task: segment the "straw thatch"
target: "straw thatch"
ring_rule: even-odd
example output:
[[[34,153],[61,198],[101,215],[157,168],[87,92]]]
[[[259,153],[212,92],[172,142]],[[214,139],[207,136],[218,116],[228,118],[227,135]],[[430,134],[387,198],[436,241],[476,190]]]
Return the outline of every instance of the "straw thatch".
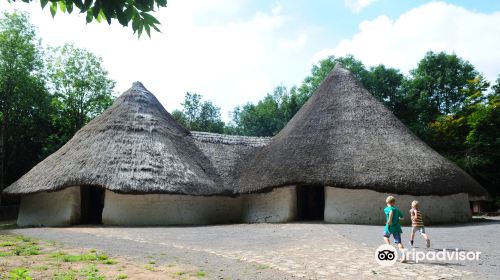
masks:
[[[485,194],[486,192],[475,180],[455,165],[441,156],[413,134],[382,104],[357,82],[350,72],[337,65],[320,87],[278,135],[273,138],[270,144],[262,148],[242,166],[237,171],[239,177],[235,185],[239,192],[249,193],[279,186],[300,184],[325,185],[356,189],[370,189],[382,192],[417,195],[444,195],[465,192],[472,194]]]
[[[196,146],[188,131],[178,124],[151,93],[145,89],[141,83],[136,82],[131,88],[117,99],[111,107],[76,133],[70,141],[53,154],[37,165],[29,172],[4,191],[9,194],[23,194],[58,190],[69,186],[88,185],[97,185],[119,193],[167,193],[205,195],[224,192],[220,187],[219,178],[211,163]]]
[[[237,167],[242,165],[242,161],[255,153],[259,148],[269,144],[271,137],[254,137],[218,134],[203,132],[193,132],[191,134],[195,143],[200,149],[211,161],[221,179],[222,188],[236,194],[238,193],[238,188],[234,187],[236,183],[235,180],[236,176],[235,171]]]

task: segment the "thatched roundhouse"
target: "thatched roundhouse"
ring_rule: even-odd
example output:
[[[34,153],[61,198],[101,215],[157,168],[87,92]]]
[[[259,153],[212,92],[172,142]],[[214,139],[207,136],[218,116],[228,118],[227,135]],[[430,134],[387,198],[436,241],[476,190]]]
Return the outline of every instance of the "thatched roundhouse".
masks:
[[[318,210],[319,214],[323,213],[325,221],[339,223],[383,223],[384,216],[380,214],[384,205],[384,199],[389,194],[396,195],[402,208],[408,208],[412,199],[420,200],[428,222],[437,223],[466,221],[470,219],[469,196],[474,199],[488,197],[487,192],[471,177],[453,163],[444,158],[418,138],[406,127],[382,104],[375,99],[353,76],[350,72],[337,65],[314,94],[309,99],[280,133],[273,138],[270,144],[257,151],[241,168],[236,185],[244,192],[252,192],[272,187],[296,185],[309,195],[320,196],[319,200],[325,200],[324,211]]]
[[[469,200],[487,198],[487,192],[466,173],[434,151],[415,136],[387,109],[367,92],[347,71],[337,66],[329,75],[317,91],[278,135],[272,138],[235,136],[198,132],[189,132],[179,125],[151,93],[138,83],[118,98],[111,107],[84,127],[65,145],[5,190],[6,194],[21,195],[21,204],[18,222],[20,226],[35,225],[51,226],[84,223],[100,223],[114,225],[146,225],[201,224],[243,222],[283,222],[301,219],[318,219],[339,223],[383,223],[382,209],[387,194],[395,194],[403,210],[414,199],[420,200],[428,223],[460,222],[470,220]]]

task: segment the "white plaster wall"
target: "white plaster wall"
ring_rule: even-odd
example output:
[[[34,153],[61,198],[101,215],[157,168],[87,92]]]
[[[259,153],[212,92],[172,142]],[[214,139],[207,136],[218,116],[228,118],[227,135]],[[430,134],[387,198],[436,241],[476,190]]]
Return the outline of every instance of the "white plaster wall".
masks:
[[[295,220],[297,215],[297,207],[296,186],[290,186],[286,187],[282,187],[274,189],[271,192],[254,194],[242,195],[242,222],[255,223],[268,222],[272,223],[281,222],[286,222]]]
[[[464,193],[444,196],[421,196],[403,195],[384,193],[364,189],[358,190],[330,187],[325,187],[325,221],[333,223],[374,224],[383,225],[385,222],[385,216],[382,209],[386,207],[385,198],[390,195],[396,197],[396,205],[401,211],[405,217],[404,224],[410,223],[409,211],[412,200],[418,200],[425,224],[451,223],[464,222],[471,220],[471,215],[469,207],[468,195]]]
[[[19,213],[17,221],[18,226],[65,226],[77,223],[80,217],[80,187],[69,187],[62,190],[53,192],[44,192],[22,196]]]
[[[119,194],[106,190],[104,207],[102,217],[102,222],[106,225],[129,225],[133,226],[168,225],[184,225],[230,223],[237,222],[240,220],[241,206],[239,198],[216,196],[196,196],[182,195],[160,194]]]

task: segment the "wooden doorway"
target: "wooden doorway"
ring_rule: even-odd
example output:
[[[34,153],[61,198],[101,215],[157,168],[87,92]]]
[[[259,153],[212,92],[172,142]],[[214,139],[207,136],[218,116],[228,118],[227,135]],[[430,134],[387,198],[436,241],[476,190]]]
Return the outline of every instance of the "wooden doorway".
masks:
[[[297,187],[297,220],[310,220],[315,221],[320,220],[324,220],[325,196],[325,190],[324,186],[310,185],[302,185]]]
[[[102,224],[102,214],[104,206],[104,189],[97,186],[81,186],[80,189],[81,197],[81,201],[80,224]]]

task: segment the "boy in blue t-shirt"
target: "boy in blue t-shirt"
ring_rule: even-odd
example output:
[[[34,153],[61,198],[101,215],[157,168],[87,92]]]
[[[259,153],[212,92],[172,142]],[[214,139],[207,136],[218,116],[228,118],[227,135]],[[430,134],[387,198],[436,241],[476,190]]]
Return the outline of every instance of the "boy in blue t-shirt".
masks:
[[[397,245],[399,249],[403,254],[401,261],[405,262],[406,260],[404,252],[404,247],[401,241],[401,235],[402,231],[401,227],[400,220],[403,219],[403,215],[399,209],[394,206],[396,201],[393,196],[388,196],[386,200],[387,206],[384,211],[386,218],[386,222],[384,230],[384,240],[386,244],[390,245],[390,236],[393,235],[394,241]]]

